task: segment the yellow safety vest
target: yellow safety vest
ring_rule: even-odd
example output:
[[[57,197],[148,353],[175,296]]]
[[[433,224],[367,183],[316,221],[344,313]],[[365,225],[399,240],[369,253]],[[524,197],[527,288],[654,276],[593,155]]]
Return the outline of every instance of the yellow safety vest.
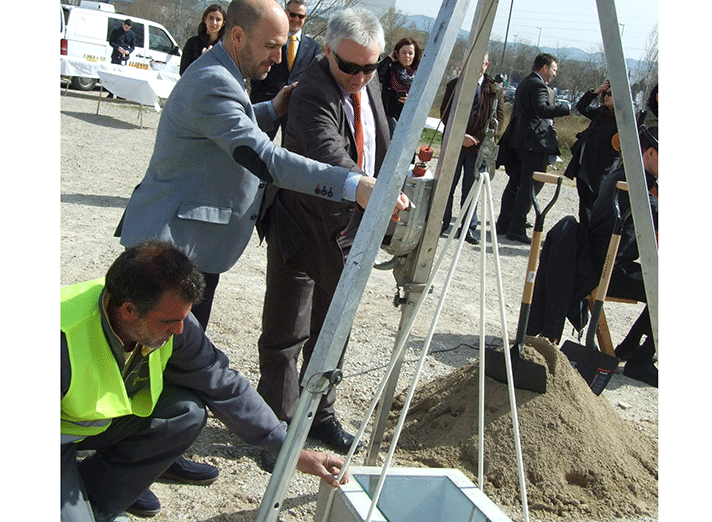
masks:
[[[149,354],[149,379],[139,391],[129,398],[126,391],[120,368],[102,329],[99,300],[104,284],[103,278],[61,288],[61,330],[66,336],[72,378],[67,392],[61,402],[61,424],[62,442],[76,442],[85,437],[100,433],[108,428],[112,419],[127,415],[150,416],[163,389],[163,372],[172,353],[173,343],[172,337],[165,345]]]

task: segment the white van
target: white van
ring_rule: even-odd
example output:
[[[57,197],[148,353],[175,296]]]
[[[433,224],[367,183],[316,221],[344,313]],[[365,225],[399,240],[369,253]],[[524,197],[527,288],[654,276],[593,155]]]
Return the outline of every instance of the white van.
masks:
[[[79,7],[61,4],[61,28],[60,51],[61,55],[79,62],[87,76],[69,76],[72,87],[83,90],[92,90],[99,76],[92,69],[93,65],[111,64],[112,49],[109,43],[110,34],[128,18],[132,21],[131,31],[135,34],[135,49],[131,54],[127,65],[139,68],[161,70],[178,76],[181,52],[175,40],[162,25],[152,21],[116,13],[113,5],[102,2],[83,2]]]

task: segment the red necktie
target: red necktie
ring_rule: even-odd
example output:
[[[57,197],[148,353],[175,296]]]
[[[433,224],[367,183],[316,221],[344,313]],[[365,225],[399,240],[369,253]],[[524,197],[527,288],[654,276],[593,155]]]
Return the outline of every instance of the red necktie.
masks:
[[[361,118],[361,92],[350,95],[353,104],[354,114],[354,133],[358,154],[358,163],[359,167],[363,168],[364,143],[363,130]]]

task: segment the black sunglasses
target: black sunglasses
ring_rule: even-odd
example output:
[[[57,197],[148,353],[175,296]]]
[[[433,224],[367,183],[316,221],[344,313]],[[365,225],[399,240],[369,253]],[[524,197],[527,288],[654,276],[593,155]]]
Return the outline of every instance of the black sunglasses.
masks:
[[[339,69],[343,72],[349,75],[356,75],[361,72],[362,72],[366,75],[373,73],[378,67],[379,63],[370,64],[363,66],[358,65],[350,62],[346,62],[341,59],[334,51],[333,53]]]
[[[306,15],[304,14],[292,13],[294,12],[288,11],[289,17],[292,18],[297,18],[300,20],[302,20],[306,18]]]

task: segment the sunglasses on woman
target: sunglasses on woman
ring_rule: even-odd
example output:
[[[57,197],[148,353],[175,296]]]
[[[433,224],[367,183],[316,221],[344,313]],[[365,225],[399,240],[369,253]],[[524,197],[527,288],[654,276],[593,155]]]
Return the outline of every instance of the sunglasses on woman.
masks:
[[[361,72],[362,72],[366,75],[373,73],[378,67],[379,63],[368,64],[363,66],[342,60],[334,51],[333,53],[335,59],[339,69],[343,72],[349,75],[356,75]]]

